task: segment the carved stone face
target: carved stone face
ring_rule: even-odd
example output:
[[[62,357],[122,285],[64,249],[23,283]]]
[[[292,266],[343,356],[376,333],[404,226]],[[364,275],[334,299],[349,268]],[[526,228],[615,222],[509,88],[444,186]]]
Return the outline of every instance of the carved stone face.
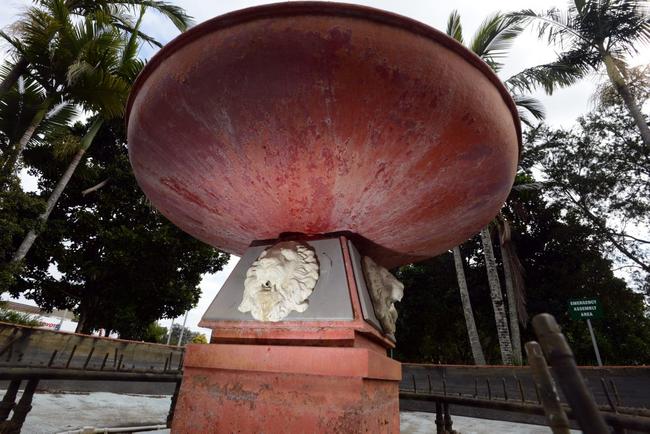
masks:
[[[238,310],[242,312],[250,312],[254,318],[260,321],[279,321],[283,319],[292,311],[303,312],[307,310],[308,304],[307,298],[311,295],[319,276],[319,267],[314,250],[308,245],[293,241],[287,241],[278,243],[263,251],[246,273],[243,298]]]
[[[363,268],[373,305],[375,313],[385,333],[390,335],[394,335],[396,328],[396,322],[398,314],[395,308],[394,303],[401,300],[403,296],[404,285],[400,282],[385,268],[378,265],[370,257],[364,257],[362,261]]]

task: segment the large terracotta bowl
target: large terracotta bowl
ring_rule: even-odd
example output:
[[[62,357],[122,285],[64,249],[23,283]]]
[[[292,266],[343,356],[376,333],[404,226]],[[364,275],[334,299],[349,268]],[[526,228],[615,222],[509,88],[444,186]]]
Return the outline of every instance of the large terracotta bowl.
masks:
[[[511,188],[519,156],[520,126],[514,103],[497,77],[479,58],[445,35],[418,22],[375,9],[335,3],[301,2],[256,7],[220,16],[193,28],[166,45],[149,63],[136,82],[128,105],[128,139],[131,162],[138,182],[151,201],[167,218],[196,238],[231,253],[241,254],[253,240],[276,238],[286,232],[313,234],[348,231],[357,235],[364,249],[383,265],[391,267],[434,256],[467,239],[494,218]]]

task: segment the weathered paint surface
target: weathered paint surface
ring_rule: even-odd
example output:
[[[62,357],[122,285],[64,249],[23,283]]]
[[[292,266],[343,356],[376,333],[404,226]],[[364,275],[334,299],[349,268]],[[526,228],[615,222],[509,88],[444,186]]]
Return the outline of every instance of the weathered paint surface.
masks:
[[[157,56],[137,83],[129,106],[128,137],[131,161],[139,184],[155,206],[174,223],[197,238],[232,253],[241,254],[254,239],[273,239],[286,232],[312,234],[347,231],[358,234],[375,248],[373,258],[388,267],[432,256],[467,239],[495,216],[511,188],[518,159],[519,125],[512,104],[495,78],[472,55],[440,33],[412,21],[367,8],[321,3],[290,3],[247,10],[212,20],[185,33]]]
[[[383,355],[359,348],[321,348],[238,345],[189,345],[187,351],[183,380],[172,426],[172,433],[366,433],[399,434],[399,393],[398,386],[401,375],[401,365]]]

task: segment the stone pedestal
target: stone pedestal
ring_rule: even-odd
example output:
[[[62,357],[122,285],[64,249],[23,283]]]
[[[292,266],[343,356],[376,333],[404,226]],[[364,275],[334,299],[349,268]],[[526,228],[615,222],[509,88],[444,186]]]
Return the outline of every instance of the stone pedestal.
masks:
[[[246,270],[266,246],[273,245],[275,241],[253,247],[244,255],[199,324],[213,329],[211,345],[189,345],[186,350],[183,379],[172,422],[172,433],[399,433],[399,382],[401,378],[401,364],[386,356],[386,351],[394,346],[392,338],[384,333],[375,313],[364,279],[360,255],[346,236],[331,236],[305,240],[316,253],[320,267],[320,276],[309,300],[309,308],[304,312],[293,312],[280,322],[255,321],[251,316],[236,309],[241,300]]]
[[[400,364],[383,355],[365,348],[246,345],[189,345],[184,365],[184,376],[172,426],[172,433],[399,433],[399,413],[398,390],[401,373]]]

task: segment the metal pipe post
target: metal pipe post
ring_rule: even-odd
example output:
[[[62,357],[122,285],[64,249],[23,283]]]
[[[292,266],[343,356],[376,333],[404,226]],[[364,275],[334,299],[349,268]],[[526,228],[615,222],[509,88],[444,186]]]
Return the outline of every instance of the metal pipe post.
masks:
[[[595,336],[592,325],[590,319],[587,319],[587,323],[591,338],[595,353],[598,365],[599,366],[603,366],[601,359]]]
[[[180,347],[182,343],[182,339],[184,334],[186,323],[189,311],[189,310],[185,312],[185,314],[182,327],[180,332],[179,339],[177,345],[178,346]]]
[[[166,345],[170,345],[172,332],[173,331],[174,319],[172,319],[172,322],[169,328],[169,330],[167,338]]]
[[[610,432],[604,420],[577,367],[572,351],[553,316],[548,314],[539,314],[534,317],[532,322],[534,330],[544,351],[552,367],[566,398],[574,413],[575,417],[583,431],[592,434],[609,434]]]
[[[540,400],[543,406],[547,422],[549,426],[554,434],[570,434],[570,426],[568,418],[561,405],[556,388],[545,360],[541,348],[537,342],[527,342],[525,346],[526,353],[536,387],[539,392]]]

